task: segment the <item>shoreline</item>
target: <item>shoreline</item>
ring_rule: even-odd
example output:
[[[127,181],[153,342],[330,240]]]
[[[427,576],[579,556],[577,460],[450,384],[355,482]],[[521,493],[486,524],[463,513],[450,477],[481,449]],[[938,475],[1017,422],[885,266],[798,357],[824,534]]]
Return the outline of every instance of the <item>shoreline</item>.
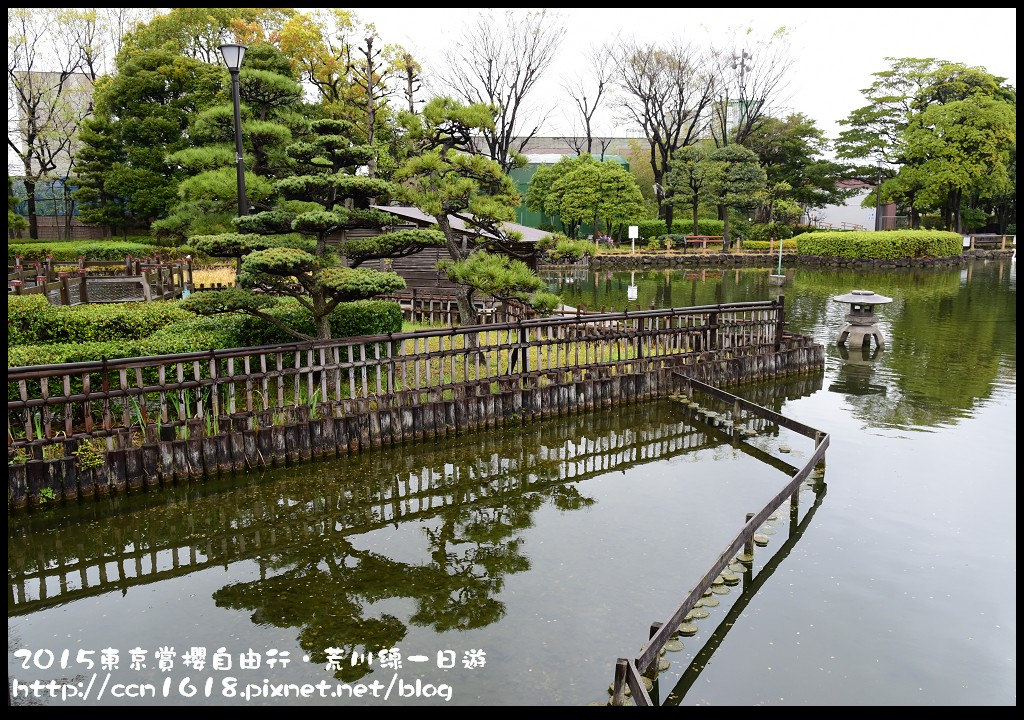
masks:
[[[639,253],[635,255],[599,255],[590,259],[589,269],[643,269],[698,265],[772,267],[778,262],[778,254],[686,253],[671,254],[659,253]],[[977,249],[965,251],[961,256],[940,258],[909,258],[887,259],[822,257],[783,253],[784,265],[876,267],[892,268],[899,267],[920,267],[961,265],[972,259],[1001,259],[1013,257],[1013,250],[986,250]],[[539,267],[562,268],[571,266],[541,263]]]

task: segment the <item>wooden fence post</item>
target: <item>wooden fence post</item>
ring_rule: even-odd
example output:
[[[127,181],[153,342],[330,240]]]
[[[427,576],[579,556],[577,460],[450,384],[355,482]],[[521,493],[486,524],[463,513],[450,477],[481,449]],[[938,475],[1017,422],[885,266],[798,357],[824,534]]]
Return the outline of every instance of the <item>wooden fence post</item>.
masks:
[[[14,280],[9,283],[12,288],[15,295],[22,295],[22,290],[23,280]]]
[[[59,289],[61,305],[71,306],[68,272],[60,272],[59,275],[60,287]]]
[[[753,555],[754,551],[753,532],[746,540],[744,546],[744,553],[749,556]],[[750,522],[750,520],[754,517],[754,513],[747,513],[746,515],[745,524]]]
[[[625,698],[626,676],[628,660],[619,657],[616,662],[614,675],[613,690],[611,705],[616,706],[624,706]]]
[[[775,344],[775,352],[779,352],[781,349],[785,320],[785,310],[784,306],[785,300],[785,296],[780,294],[777,301],[777,322]]]
[[[79,270],[79,278],[78,280],[79,286],[80,304],[86,304],[89,302],[88,297],[88,291],[87,276],[84,268]]]

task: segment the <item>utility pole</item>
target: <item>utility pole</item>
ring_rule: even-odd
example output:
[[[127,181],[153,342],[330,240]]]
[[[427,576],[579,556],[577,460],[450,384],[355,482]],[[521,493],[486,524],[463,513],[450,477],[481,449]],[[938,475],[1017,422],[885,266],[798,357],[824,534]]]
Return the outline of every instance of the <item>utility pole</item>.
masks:
[[[877,165],[876,186],[876,202],[875,225],[874,230],[879,232],[882,228],[881,215],[881,195],[882,173],[882,166],[880,160]]]

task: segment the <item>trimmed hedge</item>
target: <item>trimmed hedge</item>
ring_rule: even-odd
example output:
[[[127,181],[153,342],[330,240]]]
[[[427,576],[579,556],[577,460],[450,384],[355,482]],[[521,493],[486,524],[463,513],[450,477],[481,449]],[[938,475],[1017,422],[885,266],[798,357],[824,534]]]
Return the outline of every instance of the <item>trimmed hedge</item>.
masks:
[[[51,242],[19,243],[8,245],[8,260],[12,261],[19,256],[26,262],[40,261],[50,254],[56,262],[76,262],[81,255],[88,260],[103,260],[108,261],[123,260],[127,254],[136,257],[147,257],[159,252],[162,258],[169,260],[183,259],[187,255],[197,255],[190,246],[170,247],[159,247],[146,243],[115,240],[109,241],[100,241],[73,241]]]
[[[778,250],[777,240],[773,246],[769,241],[749,240],[744,240],[741,247],[745,250],[766,250],[773,249]],[[784,250],[797,250],[797,243],[795,239],[785,239],[782,244]]]
[[[661,237],[667,234],[677,234],[688,235],[695,234],[716,236],[724,233],[724,222],[716,219],[699,219],[698,226],[699,231],[694,233],[692,219],[674,219],[672,225],[672,233],[666,233],[666,226],[664,220],[646,220],[630,223],[638,226],[639,236],[644,240],[654,237]]]
[[[101,342],[142,339],[173,322],[190,319],[192,314],[180,308],[177,302],[150,302],[61,306],[51,305],[42,294],[8,298],[8,342],[14,344],[71,343]]]
[[[40,296],[8,298],[9,327],[8,367],[58,363],[190,352],[205,350],[290,343],[297,339],[265,320],[241,314],[201,317],[181,309],[177,301],[64,307],[53,306]],[[331,315],[332,335],[338,338],[401,332],[403,318],[400,306],[395,302],[367,300],[341,304]],[[312,316],[293,299],[284,298],[268,312],[301,332],[314,334]]]
[[[962,255],[962,236],[955,232],[920,230],[900,230],[896,231],[867,231],[841,232],[823,231],[801,234],[796,237],[798,254],[803,255],[858,259],[889,259],[931,257],[953,257]]]

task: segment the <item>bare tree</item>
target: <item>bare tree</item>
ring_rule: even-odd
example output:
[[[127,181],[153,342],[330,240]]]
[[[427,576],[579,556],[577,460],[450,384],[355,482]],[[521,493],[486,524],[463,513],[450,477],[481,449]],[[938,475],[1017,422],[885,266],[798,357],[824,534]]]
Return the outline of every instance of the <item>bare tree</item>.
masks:
[[[673,207],[668,197],[664,177],[671,169],[671,158],[678,149],[694,144],[701,136],[707,124],[707,114],[714,97],[714,75],[708,71],[705,58],[688,44],[673,40],[663,47],[653,43],[641,44],[635,41],[622,42],[615,56],[616,81],[623,94],[621,107],[628,119],[640,126],[649,144],[649,157],[662,216],[666,219],[667,228],[671,231]]]
[[[729,47],[714,50],[712,65],[716,85],[711,132],[717,147],[743,143],[777,104],[783,100],[787,87],[787,76],[793,64],[793,59],[789,52],[789,41],[786,28],[779,28],[769,38],[751,39],[749,31],[745,40],[734,38]]]
[[[22,167],[27,197],[30,238],[39,238],[36,205],[36,185],[64,163],[70,164],[72,146],[79,125],[89,112],[88,95],[83,95],[82,52],[73,44],[53,41],[49,33],[63,33],[67,23],[60,10],[17,8],[8,10],[8,147],[17,157]]]
[[[545,10],[520,12],[507,11],[499,20],[491,12],[481,13],[455,41],[446,56],[448,69],[442,80],[460,99],[468,103],[485,103],[498,109],[494,129],[483,129],[482,134],[489,156],[507,171],[516,165],[515,158],[547,119],[547,113],[532,112],[526,104],[527,97],[553,61],[566,31],[560,19]]]
[[[584,149],[588,153],[593,153],[594,136],[593,123],[595,114],[603,98],[607,99],[614,68],[611,50],[608,46],[591,47],[586,54],[585,60],[588,67],[587,76],[577,75],[568,79],[562,86],[566,93],[572,98],[577,115],[583,126],[583,141],[576,150],[579,155]]]
[[[375,141],[376,119],[377,111],[383,101],[393,92],[387,81],[391,68],[382,58],[382,50],[375,46],[379,45],[379,37],[373,24],[367,24],[364,29],[362,43],[355,49],[360,57],[356,60],[350,60],[349,66],[353,83],[362,89],[366,106],[366,127],[367,143],[372,147]],[[373,154],[368,163],[368,173],[371,178],[376,177],[376,155]]]
[[[410,51],[400,45],[394,44],[386,47],[385,52],[390,68],[389,73],[395,86],[394,91],[402,97],[408,108],[408,112],[415,114],[417,102],[423,102],[416,99],[422,87],[422,67]]]

